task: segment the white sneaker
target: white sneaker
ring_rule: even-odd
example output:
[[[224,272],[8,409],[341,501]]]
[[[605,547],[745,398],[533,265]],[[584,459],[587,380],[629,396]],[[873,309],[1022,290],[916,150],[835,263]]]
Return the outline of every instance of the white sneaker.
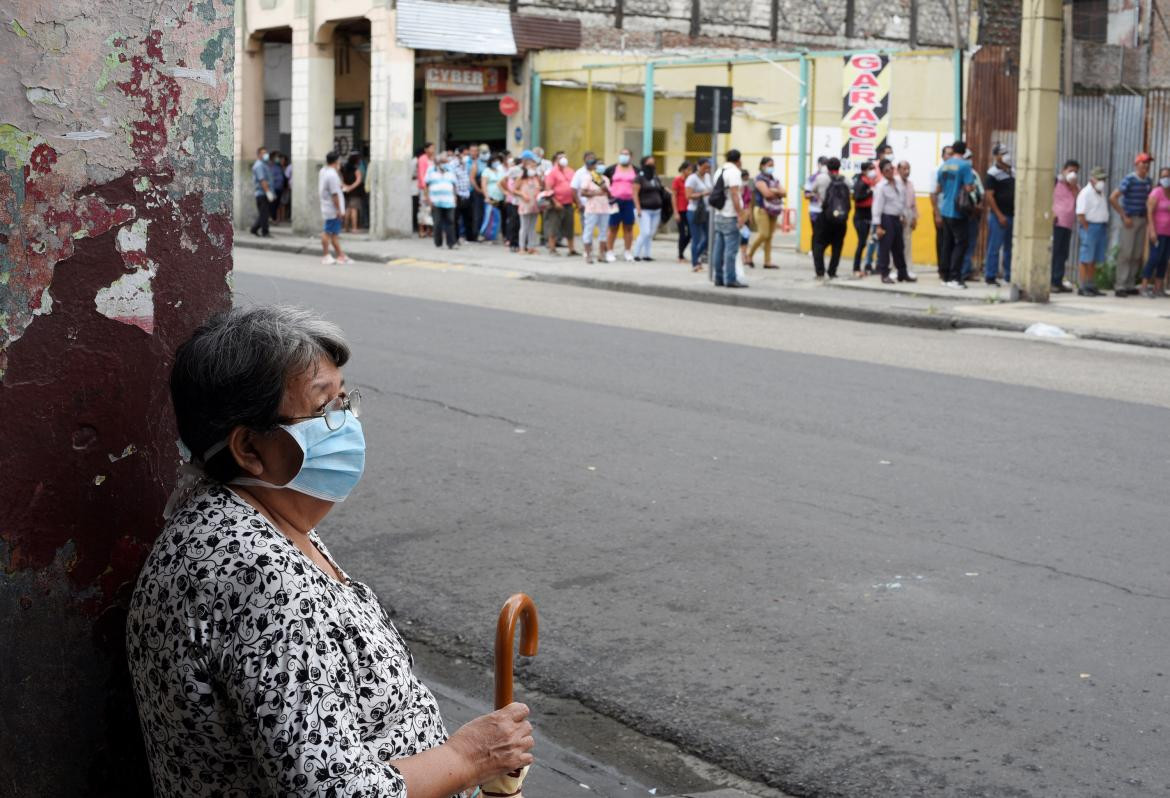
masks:
[[[349,256],[344,256],[341,258],[336,260],[336,263],[343,265],[355,263]]]
[[[624,260],[628,262],[633,262],[634,258],[633,254],[629,251],[624,252]]]
[[[609,263],[616,262],[616,255],[611,251],[606,253],[605,257],[605,261]]]
[[[325,255],[321,260],[322,265],[333,265],[337,262],[332,255]]]

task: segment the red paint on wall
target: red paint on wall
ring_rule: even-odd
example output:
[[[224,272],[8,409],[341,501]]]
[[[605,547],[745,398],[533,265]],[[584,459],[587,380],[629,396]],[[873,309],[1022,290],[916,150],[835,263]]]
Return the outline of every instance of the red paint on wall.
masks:
[[[66,568],[71,584],[84,598],[84,610],[95,614],[105,606],[121,584],[132,581],[142,560],[135,553],[144,551],[162,525],[159,512],[179,461],[167,389],[168,366],[174,349],[211,310],[230,303],[226,275],[230,268],[230,219],[205,215],[200,195],[186,195],[177,209],[167,203],[152,207],[133,188],[134,174],[89,190],[78,204],[109,229],[99,237],[77,241],[72,256],[57,265],[50,290],[53,312],[40,318],[9,348],[0,421],[0,485],[6,500],[0,508],[0,536],[9,552],[8,570],[46,569],[62,547],[71,542],[75,553]],[[154,280],[154,334],[101,315],[94,304],[95,294],[126,273],[112,224],[134,217],[150,220],[146,257],[160,265]],[[35,469],[17,467],[25,451],[45,452],[44,461]],[[104,519],[116,519],[123,529],[107,529]],[[128,445],[136,451],[120,458]]]

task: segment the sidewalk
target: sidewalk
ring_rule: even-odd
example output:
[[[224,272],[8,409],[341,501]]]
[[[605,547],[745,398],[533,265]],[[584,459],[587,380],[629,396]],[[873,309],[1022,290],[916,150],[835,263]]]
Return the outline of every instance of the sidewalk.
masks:
[[[671,744],[650,738],[584,707],[579,702],[525,689],[517,682],[515,699],[529,704],[537,739],[536,762],[525,781],[524,792],[542,798],[723,798],[786,798],[785,794],[761,784],[746,781],[688,755]],[[416,639],[410,643],[418,676],[436,697],[449,732],[492,709],[487,700],[476,696],[490,696],[494,690],[492,672],[463,658],[449,657]]]
[[[588,264],[578,257],[514,254],[498,244],[465,244],[454,250],[436,248],[432,241],[413,238],[374,240],[362,235],[342,235],[342,246],[356,260],[407,266],[459,265],[519,273],[532,280],[867,322],[937,329],[981,328],[1020,333],[1037,322],[1052,325],[1080,338],[1170,349],[1170,299],[1097,297],[1088,299],[1071,294],[1055,295],[1047,305],[1012,301],[1009,287],[994,288],[974,281],[965,292],[941,286],[934,267],[917,268],[918,282],[884,286],[875,275],[861,280],[850,279],[852,260],[843,258],[838,279],[824,284],[815,280],[809,256],[793,252],[794,236],[781,237],[774,250],[778,270],[762,270],[762,256],[757,252],[757,269],[743,269],[748,289],[715,288],[705,274],[693,273],[688,264],[678,264],[676,239],[661,236],[653,243],[654,262],[636,263],[622,261],[619,241],[617,262]],[[236,230],[235,246],[320,256],[319,238],[295,236],[286,228],[274,227],[268,240]]]

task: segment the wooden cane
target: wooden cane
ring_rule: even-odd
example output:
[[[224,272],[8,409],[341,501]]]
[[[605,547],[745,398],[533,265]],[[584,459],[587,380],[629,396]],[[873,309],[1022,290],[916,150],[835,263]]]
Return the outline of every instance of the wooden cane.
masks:
[[[538,617],[535,605],[530,597],[522,593],[518,593],[511,596],[504,604],[499,615],[495,645],[495,708],[500,709],[513,702],[513,691],[514,647],[516,625],[518,618],[521,626],[520,653],[524,656],[536,656],[538,647]]]

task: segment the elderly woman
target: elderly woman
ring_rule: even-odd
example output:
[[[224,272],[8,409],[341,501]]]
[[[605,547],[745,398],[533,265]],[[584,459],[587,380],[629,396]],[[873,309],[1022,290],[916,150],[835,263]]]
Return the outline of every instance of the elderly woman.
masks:
[[[358,391],[347,390],[341,373],[351,353],[338,328],[305,311],[287,307],[257,306],[233,309],[206,322],[178,349],[170,383],[179,433],[201,475],[177,500],[137,582],[127,627],[128,654],[156,792],[159,796],[250,795],[281,796],[323,795],[439,797],[455,794],[532,762],[528,708],[518,703],[472,721],[448,737],[433,696],[412,672],[412,655],[368,586],[349,577],[329,553],[315,529],[336,503],[344,500],[362,476],[365,454]]]

